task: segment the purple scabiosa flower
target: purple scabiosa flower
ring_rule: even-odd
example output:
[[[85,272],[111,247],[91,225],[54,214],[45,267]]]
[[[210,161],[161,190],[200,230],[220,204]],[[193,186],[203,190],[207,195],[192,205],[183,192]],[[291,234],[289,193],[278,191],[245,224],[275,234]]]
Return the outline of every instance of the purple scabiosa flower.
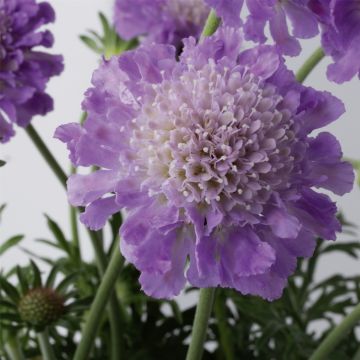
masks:
[[[242,51],[243,42],[239,32],[231,28],[221,28],[216,34],[197,45],[195,37],[184,40],[184,50],[177,63],[174,47],[166,45],[145,45],[103,63],[93,76],[93,87],[88,90],[83,106],[89,115],[84,125],[70,124],[59,127],[55,136],[68,145],[74,165],[101,167],[89,175],[73,175],[68,181],[68,197],[73,206],[86,206],[81,221],[93,230],[103,227],[108,217],[121,209],[126,209],[127,217],[121,229],[121,250],[124,256],[141,271],[140,281],[146,294],[160,298],[171,298],[180,292],[186,280],[198,287],[232,287],[245,294],[253,294],[271,300],[280,296],[289,276],[295,269],[297,256],[312,256],[316,236],[334,240],[341,226],[336,218],[336,207],[329,197],[318,192],[319,187],[342,195],[352,188],[354,177],[352,166],[343,161],[340,145],[333,135],[325,132],[312,136],[311,132],[337,119],[344,111],[342,103],[327,92],[320,92],[297,83],[292,72],[288,71],[275,47],[261,45]]]
[[[53,102],[50,96],[45,93],[46,85],[50,77],[60,74],[63,69],[62,57],[35,50],[36,46],[51,47],[53,43],[52,34],[48,31],[38,31],[40,26],[54,21],[55,14],[51,6],[47,2],[37,3],[33,0],[0,0],[0,124],[0,142],[7,142],[14,134],[13,123],[23,127],[27,126],[34,115],[44,115],[53,108]]]
[[[289,0],[285,1],[279,0],[245,0],[250,14],[247,19],[244,26],[244,30],[246,38],[257,42],[264,43],[267,39],[264,33],[265,25],[269,25],[271,35],[280,51],[284,54],[292,56],[298,55],[301,50],[300,44],[297,38],[305,39],[315,37],[318,33],[318,22],[316,17],[308,7],[309,0]],[[292,27],[292,33],[289,32],[288,25],[289,21]]]
[[[201,33],[203,27],[210,10],[203,0],[116,0],[115,7],[115,26],[119,34],[123,39],[127,40],[140,35],[147,35],[147,40],[150,42],[169,44],[179,47],[183,38],[191,36],[198,37]]]
[[[360,53],[360,0],[310,0],[309,7],[313,10],[322,26],[322,43],[325,53],[333,58],[334,63],[329,66],[327,74],[329,79],[335,82],[340,83],[351,80],[356,74],[360,75],[360,65],[359,61]]]

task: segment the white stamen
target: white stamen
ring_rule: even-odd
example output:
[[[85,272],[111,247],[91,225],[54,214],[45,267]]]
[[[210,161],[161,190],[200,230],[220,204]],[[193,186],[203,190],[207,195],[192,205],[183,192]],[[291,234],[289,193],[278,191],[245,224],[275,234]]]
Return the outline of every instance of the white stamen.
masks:
[[[208,153],[209,152],[209,148],[207,147],[205,147],[202,149],[204,153]]]

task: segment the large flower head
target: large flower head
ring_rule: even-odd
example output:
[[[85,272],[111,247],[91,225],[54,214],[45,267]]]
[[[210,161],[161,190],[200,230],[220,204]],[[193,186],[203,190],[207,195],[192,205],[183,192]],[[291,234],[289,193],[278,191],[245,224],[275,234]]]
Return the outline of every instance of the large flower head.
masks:
[[[186,37],[191,36],[198,37],[204,25],[210,9],[203,0],[116,0],[115,7],[115,26],[120,36],[127,40],[140,35],[147,35],[147,41],[161,43],[172,44],[177,47],[181,45],[181,40]]]
[[[52,47],[53,39],[51,32],[37,30],[44,24],[54,21],[54,11],[48,3],[37,3],[33,0],[0,0],[0,131],[0,142],[7,142],[14,134],[13,123],[23,127],[27,126],[34,115],[44,115],[54,107],[51,97],[44,92],[49,78],[60,73],[63,68],[62,57],[48,54],[37,50],[37,46]]]
[[[75,166],[96,166],[102,168],[88,175],[73,175],[68,182],[69,201],[74,205],[87,207],[80,219],[91,229],[100,229],[110,215],[125,207],[128,214],[121,230],[121,248],[123,255],[141,271],[140,281],[145,292],[152,296],[169,298],[179,293],[187,280],[196,287],[222,286],[234,288],[245,294],[256,294],[268,299],[279,298],[290,274],[295,270],[297,256],[311,256],[317,235],[332,240],[340,226],[335,216],[336,207],[329,197],[318,192],[317,188],[324,188],[341,195],[351,190],[354,176],[350,164],[342,162],[340,144],[327,131],[311,137],[311,132],[337,119],[344,112],[342,103],[328,93],[304,87],[296,82],[293,74],[286,69],[283,60],[274,47],[261,45],[249,50],[241,50],[243,41],[238,31],[223,27],[216,34],[197,45],[194,38],[187,39],[180,60],[176,61],[175,48],[164,45],[147,45],[104,62],[93,76],[93,87],[87,91],[83,107],[89,114],[84,126],[70,124],[59,127],[56,136],[68,145]]]
[[[322,43],[325,53],[333,58],[334,62],[328,68],[328,78],[338,83],[342,83],[351,79],[356,75],[360,75],[360,64],[359,60],[360,54],[360,0],[310,0],[309,4],[311,9],[313,10],[322,26]]]

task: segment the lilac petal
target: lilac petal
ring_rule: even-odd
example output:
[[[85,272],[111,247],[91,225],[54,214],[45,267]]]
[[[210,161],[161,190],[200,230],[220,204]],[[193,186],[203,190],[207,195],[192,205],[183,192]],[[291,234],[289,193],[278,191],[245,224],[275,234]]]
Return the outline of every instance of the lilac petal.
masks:
[[[81,175],[77,174],[73,175],[69,178],[67,182],[68,192],[68,198],[70,203],[75,206],[84,206],[93,201],[101,197],[106,193],[114,191],[117,181],[117,175],[116,171],[106,170],[99,170],[95,172],[88,175]]]
[[[106,222],[110,216],[120,211],[120,207],[116,204],[114,195],[112,197],[101,199],[96,200],[86,207],[85,212],[80,215],[80,219],[82,223],[92,230],[99,230],[104,227]]]
[[[302,92],[301,106],[298,111],[302,111],[300,117],[304,119],[305,123],[303,129],[304,132],[309,133],[316,129],[323,127],[329,124],[339,118],[345,111],[344,104],[337,98],[326,91],[322,92],[318,92],[311,88],[306,88],[306,90]]]
[[[243,0],[205,0],[210,7],[214,8],[218,16],[220,16],[225,24],[231,26],[235,27],[241,24],[240,14],[243,4]]]
[[[300,222],[296,217],[289,214],[286,208],[272,207],[266,215],[266,219],[271,228],[275,235],[281,238],[296,238],[300,230],[301,226]]]
[[[252,73],[263,79],[268,79],[277,71],[280,64],[280,58],[278,54],[272,46],[261,45],[246,51],[242,52],[239,59],[243,63],[250,67]]]
[[[293,37],[289,34],[284,11],[280,8],[278,8],[273,17],[269,20],[270,26],[270,31],[281,53],[292,56],[296,56],[300,53],[301,49],[299,42]]]
[[[336,239],[336,231],[341,231],[341,226],[339,222],[336,218],[337,209],[335,204],[329,199],[329,197],[323,194],[319,194],[309,189],[304,189],[302,192],[302,198],[294,204],[293,212],[307,229],[313,232],[315,235],[320,236],[325,239],[332,240]]]
[[[284,3],[284,9],[291,22],[293,29],[293,35],[298,38],[306,39],[311,38],[317,35],[319,31],[318,26],[318,22],[316,18],[312,12],[307,8],[303,6],[305,5],[297,4],[291,1]]]
[[[309,156],[313,164],[310,171],[309,178],[313,179],[314,184],[332,191],[340,196],[351,191],[353,187],[355,177],[353,168],[350,163],[342,161],[342,154],[341,147],[337,139],[329,133],[320,133],[310,144],[308,151]]]

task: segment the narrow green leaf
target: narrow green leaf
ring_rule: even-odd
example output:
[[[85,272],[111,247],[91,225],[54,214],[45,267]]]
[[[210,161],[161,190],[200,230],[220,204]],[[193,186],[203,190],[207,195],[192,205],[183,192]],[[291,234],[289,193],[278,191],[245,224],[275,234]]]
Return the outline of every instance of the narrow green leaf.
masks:
[[[59,284],[56,288],[56,292],[57,291],[60,293],[66,294],[65,293],[68,287],[69,286],[71,285],[73,281],[79,274],[78,272],[75,272],[65,277]]]
[[[16,235],[7,240],[2,244],[0,246],[0,255],[3,255],[6,251],[15,246],[24,239],[24,235]]]
[[[105,15],[101,12],[98,13],[101,22],[104,35],[105,40],[106,39],[110,37],[108,36],[111,36],[111,26],[110,26],[108,21]]]
[[[2,277],[0,277],[0,290],[3,290],[5,293],[13,302],[17,304],[20,299],[20,295],[17,289],[5,279]]]
[[[71,255],[71,248],[69,243],[66,239],[61,229],[57,223],[52,219],[49,216],[45,215],[47,219],[48,226],[50,230],[53,234],[61,247],[67,254]]]
[[[49,288],[53,288],[56,278],[57,275],[59,270],[58,266],[55,265],[51,270],[47,278],[45,285],[45,287]]]
[[[16,266],[16,271],[20,286],[22,293],[25,294],[28,292],[29,288],[29,284],[27,279],[24,273],[23,274],[23,269],[18,266]]]
[[[1,160],[0,161],[0,167],[2,167],[7,163],[5,161]]]
[[[95,40],[91,38],[88,36],[84,35],[80,35],[80,38],[82,42],[92,50],[99,54],[102,54],[102,50],[101,49]]]
[[[39,269],[36,264],[32,259],[30,262],[31,263],[31,267],[33,272],[33,288],[37,288],[42,287],[42,283],[41,274]]]

